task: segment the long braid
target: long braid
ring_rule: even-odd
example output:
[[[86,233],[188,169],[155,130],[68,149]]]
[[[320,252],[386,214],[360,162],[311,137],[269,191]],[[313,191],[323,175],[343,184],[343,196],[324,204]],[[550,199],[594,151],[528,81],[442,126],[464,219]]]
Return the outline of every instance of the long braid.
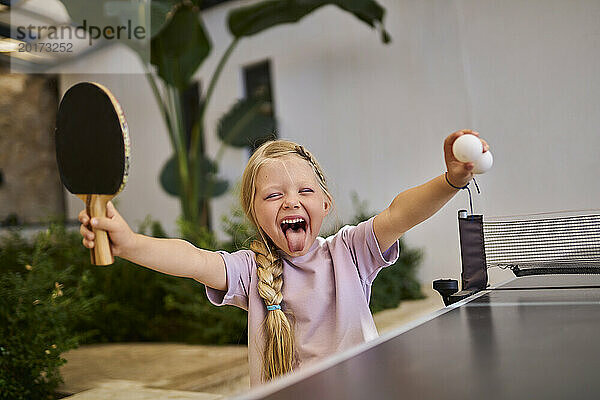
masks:
[[[263,359],[263,380],[269,380],[276,376],[282,375],[292,371],[294,363],[294,356],[295,352],[293,326],[288,319],[285,313],[280,308],[267,312],[263,327],[265,341]],[[255,252],[257,265],[258,291],[266,306],[279,306],[283,298],[281,290],[283,283],[283,263],[274,246],[268,245],[261,241],[256,240],[251,243],[251,250]]]

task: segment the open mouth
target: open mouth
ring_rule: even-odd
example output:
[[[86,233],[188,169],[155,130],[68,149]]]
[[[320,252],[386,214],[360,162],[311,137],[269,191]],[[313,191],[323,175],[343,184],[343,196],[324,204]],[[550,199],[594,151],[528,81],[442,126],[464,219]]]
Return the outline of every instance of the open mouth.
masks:
[[[282,221],[280,225],[288,244],[288,249],[292,252],[297,252],[302,251],[307,241],[307,231],[308,225],[305,219],[301,217],[294,218],[287,218]]]
[[[296,218],[292,219],[284,219],[280,225],[282,230],[285,235],[288,229],[290,229],[295,232],[301,229],[305,230],[306,232],[306,225],[307,225],[306,221],[302,218]]]

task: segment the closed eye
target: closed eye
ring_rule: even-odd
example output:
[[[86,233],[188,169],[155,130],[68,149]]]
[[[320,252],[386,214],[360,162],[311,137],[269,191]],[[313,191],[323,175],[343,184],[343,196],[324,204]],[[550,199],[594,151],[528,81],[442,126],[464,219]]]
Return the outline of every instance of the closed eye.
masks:
[[[303,192],[314,192],[313,190],[309,188],[304,188],[306,189],[302,189],[300,192],[302,193]]]
[[[279,193],[275,193],[271,194],[264,199],[267,199],[274,198],[274,197],[279,195]]]

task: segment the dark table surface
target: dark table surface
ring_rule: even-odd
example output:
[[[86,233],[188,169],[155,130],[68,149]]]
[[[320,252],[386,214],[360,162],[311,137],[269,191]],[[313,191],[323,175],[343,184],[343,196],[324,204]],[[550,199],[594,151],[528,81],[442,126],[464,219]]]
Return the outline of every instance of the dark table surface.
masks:
[[[435,313],[414,326],[404,327],[363,345],[254,390],[241,398],[248,399],[396,399],[568,399],[600,399],[600,275],[563,275],[559,276],[529,276],[515,279],[498,287],[484,291]]]

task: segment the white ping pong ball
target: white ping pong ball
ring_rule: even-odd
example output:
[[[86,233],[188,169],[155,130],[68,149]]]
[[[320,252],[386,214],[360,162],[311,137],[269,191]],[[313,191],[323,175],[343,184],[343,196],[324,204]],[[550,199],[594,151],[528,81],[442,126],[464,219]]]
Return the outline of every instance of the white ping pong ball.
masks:
[[[481,141],[477,136],[470,134],[464,134],[456,139],[453,144],[452,150],[454,155],[456,159],[462,162],[474,162],[479,159],[482,155],[483,145]]]
[[[491,151],[488,150],[487,152],[483,153],[481,157],[476,161],[474,163],[474,167],[472,171],[475,174],[482,174],[486,172],[492,167],[493,161],[493,157]]]

